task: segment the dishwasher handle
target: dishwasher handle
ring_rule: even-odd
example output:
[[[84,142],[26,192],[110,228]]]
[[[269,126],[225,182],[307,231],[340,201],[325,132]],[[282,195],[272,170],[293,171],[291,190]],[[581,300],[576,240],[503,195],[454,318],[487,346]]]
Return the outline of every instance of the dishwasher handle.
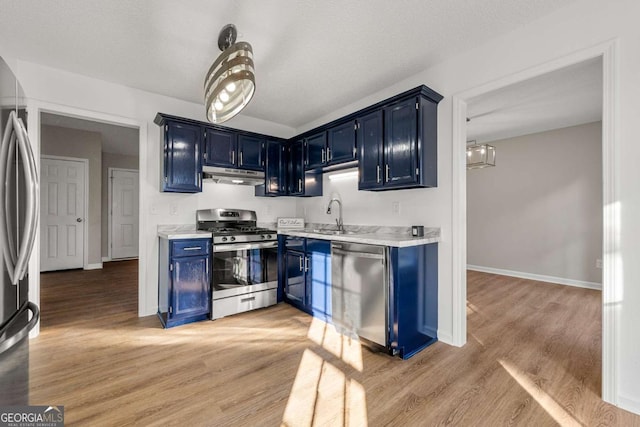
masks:
[[[375,259],[384,260],[385,258],[384,254],[366,253],[368,252],[351,251],[335,248],[337,247],[332,247],[332,253],[339,255],[352,256],[360,258]]]

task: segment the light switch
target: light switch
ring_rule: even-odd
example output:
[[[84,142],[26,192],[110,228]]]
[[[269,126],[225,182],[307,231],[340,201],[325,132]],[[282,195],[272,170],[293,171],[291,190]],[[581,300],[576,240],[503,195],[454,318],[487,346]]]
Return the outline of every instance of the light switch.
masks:
[[[392,213],[396,215],[399,215],[400,213],[400,202],[396,201],[394,202],[392,202]]]
[[[178,208],[177,204],[171,204],[170,207],[170,215],[177,216],[178,214]]]

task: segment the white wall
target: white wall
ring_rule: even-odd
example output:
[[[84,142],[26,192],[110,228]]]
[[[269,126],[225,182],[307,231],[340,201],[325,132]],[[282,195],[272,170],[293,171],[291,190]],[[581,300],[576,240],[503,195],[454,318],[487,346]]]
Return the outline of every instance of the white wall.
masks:
[[[640,14],[640,2],[633,0],[619,0],[604,2],[596,0],[582,0],[570,5],[514,31],[494,39],[477,48],[458,55],[393,86],[384,88],[368,97],[299,128],[297,132],[309,129],[420,84],[426,84],[446,97],[439,105],[438,151],[439,185],[437,189],[419,190],[412,199],[411,210],[421,212],[421,223],[442,227],[442,239],[439,249],[439,337],[451,338],[453,324],[452,261],[453,257],[452,234],[453,183],[452,178],[452,130],[453,116],[451,96],[488,83],[615,39],[618,41],[617,62],[620,70],[617,81],[619,94],[616,121],[621,143],[617,172],[620,182],[620,191],[616,205],[619,210],[622,231],[618,253],[609,255],[616,259],[615,268],[620,268],[622,288],[615,291],[621,299],[608,302],[608,308],[615,307],[620,325],[617,354],[617,404],[640,414],[640,327],[640,270],[640,221],[640,192],[637,184],[640,180],[640,170],[637,166],[637,160],[640,156],[640,146],[637,142],[637,121],[640,116],[640,54],[640,28],[637,24],[637,18]],[[368,221],[386,221],[383,208],[378,212],[374,206],[387,206],[403,192],[381,194],[369,212]],[[399,221],[410,222],[406,212],[400,215]],[[303,200],[298,203],[303,207],[309,202]]]
[[[559,278],[586,286],[599,286],[602,282],[602,270],[596,267],[596,259],[603,259],[602,248],[602,130],[601,121],[491,142],[495,146],[499,161],[494,167],[467,170],[467,261],[469,265]]]

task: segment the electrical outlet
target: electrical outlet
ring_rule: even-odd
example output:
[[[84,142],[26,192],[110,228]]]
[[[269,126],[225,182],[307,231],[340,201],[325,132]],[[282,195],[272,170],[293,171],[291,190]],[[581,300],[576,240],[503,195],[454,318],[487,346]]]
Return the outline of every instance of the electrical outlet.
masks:
[[[267,204],[266,207],[265,212],[268,216],[269,215],[272,213],[272,209],[270,204]]]
[[[392,202],[392,213],[398,215],[400,214],[400,208],[401,210],[400,203],[401,202],[396,201],[394,202]]]
[[[159,214],[159,210],[158,205],[159,204],[153,203],[150,208],[150,214],[153,215],[157,215]]]
[[[178,205],[176,204],[171,204],[170,207],[170,215],[177,216],[178,214]]]
[[[597,259],[596,262],[596,268],[601,269],[603,268],[602,260],[601,259]]]

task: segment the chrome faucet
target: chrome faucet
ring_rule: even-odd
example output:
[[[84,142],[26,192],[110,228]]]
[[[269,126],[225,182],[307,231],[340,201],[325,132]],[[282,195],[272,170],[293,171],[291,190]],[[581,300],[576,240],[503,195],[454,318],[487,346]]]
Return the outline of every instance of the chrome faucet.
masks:
[[[337,203],[339,207],[339,218],[336,219],[337,229],[337,230],[341,232],[344,231],[343,221],[342,210],[342,204],[340,200],[336,198],[332,198],[329,203],[326,213],[331,215],[331,207],[334,202],[338,202]]]

